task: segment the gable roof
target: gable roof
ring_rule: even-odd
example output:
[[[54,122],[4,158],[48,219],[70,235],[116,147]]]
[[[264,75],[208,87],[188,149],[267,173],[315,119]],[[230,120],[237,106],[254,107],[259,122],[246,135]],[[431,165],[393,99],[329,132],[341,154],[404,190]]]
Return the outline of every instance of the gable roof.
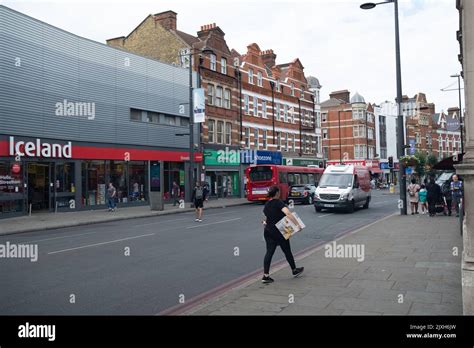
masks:
[[[320,106],[322,108],[327,108],[341,105],[346,103],[346,102],[340,99],[335,98],[331,98],[321,103]]]

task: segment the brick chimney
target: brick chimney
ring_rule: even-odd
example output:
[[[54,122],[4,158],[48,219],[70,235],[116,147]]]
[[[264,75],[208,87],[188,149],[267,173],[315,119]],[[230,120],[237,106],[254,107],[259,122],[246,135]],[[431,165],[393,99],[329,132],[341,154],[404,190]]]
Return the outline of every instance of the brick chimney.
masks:
[[[211,24],[203,25],[202,24],[201,29],[197,34],[198,36],[201,40],[208,36],[211,32],[212,32],[223,38],[225,34],[216,24],[217,23],[213,23]]]
[[[347,90],[342,90],[338,91],[335,91],[330,94],[330,98],[333,98],[342,100],[347,103],[350,103],[350,92]]]
[[[276,54],[274,54],[273,50],[269,49],[271,50],[265,50],[260,53],[264,65],[270,68],[276,65]]]
[[[177,13],[174,12],[170,10],[161,13],[155,14],[154,17],[155,21],[157,21],[161,26],[167,30],[177,30]]]

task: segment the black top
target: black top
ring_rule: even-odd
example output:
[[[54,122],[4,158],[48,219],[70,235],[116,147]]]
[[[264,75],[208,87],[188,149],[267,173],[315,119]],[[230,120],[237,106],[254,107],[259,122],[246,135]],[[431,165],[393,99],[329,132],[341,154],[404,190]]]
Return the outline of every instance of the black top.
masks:
[[[435,201],[435,202],[442,199],[442,194],[441,189],[439,185],[433,182],[434,183],[429,182],[427,186],[427,199],[430,200]]]
[[[287,205],[281,200],[272,199],[266,203],[263,212],[266,217],[266,225],[265,229],[271,232],[279,234],[279,230],[274,226],[286,215],[281,210]]]

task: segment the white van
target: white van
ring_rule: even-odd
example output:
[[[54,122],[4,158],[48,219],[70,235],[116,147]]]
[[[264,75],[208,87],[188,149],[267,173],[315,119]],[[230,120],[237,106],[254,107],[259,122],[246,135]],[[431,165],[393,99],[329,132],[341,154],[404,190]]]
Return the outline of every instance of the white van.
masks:
[[[316,212],[320,212],[323,209],[343,209],[352,213],[357,207],[368,208],[371,198],[370,171],[366,166],[348,165],[330,165],[325,170],[320,179],[314,198],[314,204]]]

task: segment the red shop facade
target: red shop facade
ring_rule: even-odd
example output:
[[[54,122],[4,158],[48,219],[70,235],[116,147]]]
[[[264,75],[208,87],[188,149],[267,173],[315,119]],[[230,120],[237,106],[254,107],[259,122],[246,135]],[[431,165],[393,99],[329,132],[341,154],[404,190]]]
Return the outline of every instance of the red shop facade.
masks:
[[[159,162],[164,180],[160,184],[165,199],[171,199],[170,192],[174,181],[180,186],[183,198],[188,173],[189,151],[139,146],[120,145],[10,136],[0,136],[0,218],[23,215],[40,211],[66,211],[100,209],[106,209],[106,195],[108,183],[112,182],[117,190],[117,202],[119,207],[149,205],[150,175],[150,164]],[[196,153],[194,159],[197,163],[202,161],[202,154]]]

